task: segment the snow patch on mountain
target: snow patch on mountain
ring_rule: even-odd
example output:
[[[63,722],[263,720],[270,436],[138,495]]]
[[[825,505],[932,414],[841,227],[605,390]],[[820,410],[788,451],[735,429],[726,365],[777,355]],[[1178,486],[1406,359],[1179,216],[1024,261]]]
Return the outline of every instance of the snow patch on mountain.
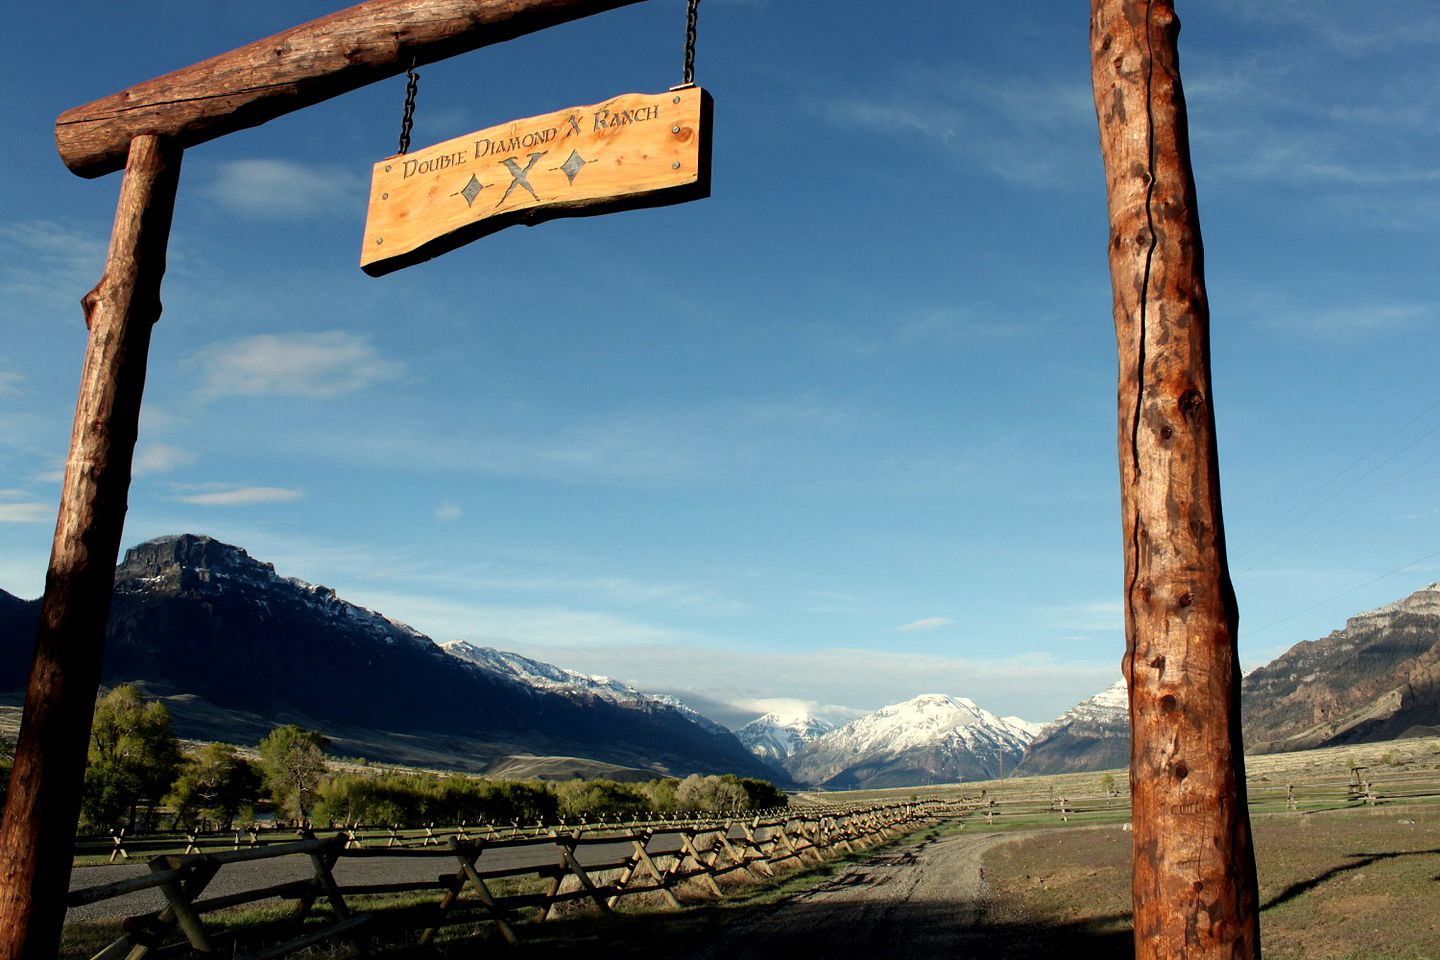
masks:
[[[990,778],[1003,767],[1014,768],[1031,738],[1034,725],[1017,719],[1004,720],[967,698],[932,694],[885,707],[848,723],[795,752],[785,766],[800,781],[837,787],[913,785]]]
[[[1082,701],[1055,720],[1045,725],[1030,742],[1019,771],[1036,775],[1106,769],[1122,766],[1127,762],[1129,748],[1128,695],[1126,681],[1122,678],[1103,691]]]
[[[116,593],[174,593],[188,589],[219,596],[228,593],[281,598],[310,609],[327,619],[356,627],[388,644],[403,640],[430,648],[434,641],[417,630],[376,611],[340,598],[333,588],[277,574],[272,564],[254,559],[245,550],[204,535],[184,534],[155,538],[129,549],[116,572]]]
[[[630,686],[603,675],[588,675],[514,653],[477,645],[458,639],[439,644],[440,648],[450,655],[521,684],[570,696],[591,696],[623,706],[674,711],[712,733],[729,735],[730,731],[696,711],[677,698],[663,694],[646,694]]]
[[[833,724],[809,712],[787,713],[769,712],[749,722],[736,731],[736,735],[750,751],[763,759],[781,761],[789,757],[809,743],[834,730]]]

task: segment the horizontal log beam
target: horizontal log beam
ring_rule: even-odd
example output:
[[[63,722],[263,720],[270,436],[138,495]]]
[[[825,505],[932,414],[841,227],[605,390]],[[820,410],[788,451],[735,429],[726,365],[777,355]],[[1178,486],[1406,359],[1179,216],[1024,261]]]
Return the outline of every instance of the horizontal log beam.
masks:
[[[61,113],[55,125],[57,151],[67,167],[81,177],[94,178],[123,168],[131,139],[144,133],[165,135],[183,149],[247,128],[402,73],[413,61],[426,64],[640,0],[370,0]]]

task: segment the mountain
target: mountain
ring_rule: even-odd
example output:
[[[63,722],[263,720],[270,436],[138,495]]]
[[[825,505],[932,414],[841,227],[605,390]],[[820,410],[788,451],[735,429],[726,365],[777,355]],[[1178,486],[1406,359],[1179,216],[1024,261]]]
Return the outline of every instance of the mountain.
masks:
[[[276,723],[293,722],[323,730],[336,741],[337,751],[379,759],[482,770],[515,755],[576,758],[670,774],[730,772],[765,777],[770,772],[723,727],[701,725],[674,708],[648,709],[526,681],[516,671],[462,661],[411,627],[339,598],[332,589],[280,575],[239,548],[203,536],[186,535],[160,538],[131,548],[118,568],[102,673],[104,683],[140,682],[149,694],[165,696],[180,736],[255,740]],[[23,688],[32,651],[38,600],[19,605],[0,603],[0,690]],[[531,679],[564,671],[528,660]]]
[[[528,686],[557,693],[575,700],[597,699],[629,709],[643,711],[657,715],[672,715],[677,722],[693,723],[714,734],[725,736],[732,735],[726,728],[704,716],[677,698],[662,694],[647,694],[607,677],[586,675],[514,653],[476,645],[464,640],[452,640],[439,645],[445,652],[463,661]]]
[[[908,786],[995,778],[1003,768],[1015,769],[1032,734],[1025,726],[999,718],[968,699],[926,694],[903,703],[891,705],[853,721],[799,749],[783,765],[797,781],[838,789]]]
[[[1016,772],[1035,775],[1108,769],[1129,766],[1128,696],[1126,682],[1122,678],[1104,691],[1081,702],[1054,721],[1042,727],[1028,746]]]
[[[1275,660],[1247,675],[1241,689],[1246,748],[1254,753],[1275,752],[1396,738],[1415,730],[1440,726],[1440,583],[1435,583],[1391,604],[1349,618],[1344,628],[1318,640],[1299,643]]]
[[[771,712],[754,719],[735,732],[741,743],[757,756],[765,760],[782,762],[807,744],[834,730],[833,724],[808,712],[793,714],[779,714]]]

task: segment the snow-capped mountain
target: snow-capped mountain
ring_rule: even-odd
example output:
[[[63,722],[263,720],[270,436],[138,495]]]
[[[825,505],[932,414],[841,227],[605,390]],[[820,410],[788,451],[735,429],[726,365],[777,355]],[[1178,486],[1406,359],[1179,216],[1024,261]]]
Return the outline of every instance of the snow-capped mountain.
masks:
[[[1129,759],[1128,693],[1126,683],[1123,678],[1105,690],[1083,701],[1040,730],[1029,745],[1020,766],[1020,772],[1034,775],[1107,769],[1127,766]]]
[[[158,538],[131,548],[117,569],[101,675],[105,684],[142,681],[151,695],[165,697],[180,736],[254,743],[278,723],[294,722],[326,732],[342,751],[375,759],[482,770],[516,756],[574,759],[582,768],[587,761],[659,774],[728,773],[769,778],[773,774],[724,728],[697,720],[698,714],[614,684],[608,696],[580,692],[579,678],[606,690],[606,684],[536,661],[481,665],[456,657],[413,628],[337,596],[334,590],[280,574],[242,549],[207,537],[188,534]],[[40,601],[22,601],[0,595],[0,690],[23,689],[33,651]]]
[[[453,656],[533,687],[569,693],[585,693],[615,703],[634,702],[646,696],[633,688],[603,676],[590,676],[517,654],[488,647],[482,647],[463,640],[453,640],[439,644],[441,648]]]
[[[1013,769],[1023,754],[1034,724],[1000,718],[967,698],[925,694],[900,704],[888,706],[851,722],[803,747],[785,762],[786,769],[799,781],[836,788],[906,786],[994,778],[1004,769]]]
[[[439,644],[442,650],[459,659],[524,685],[557,693],[569,697],[592,697],[622,706],[663,712],[670,711],[710,732],[729,735],[727,729],[699,713],[677,698],[663,694],[647,694],[606,676],[587,675],[515,653],[476,645],[464,640],[454,640]]]
[[[770,712],[749,722],[736,731],[737,738],[753,753],[765,760],[782,762],[804,746],[835,729],[833,724],[808,712],[785,714]]]

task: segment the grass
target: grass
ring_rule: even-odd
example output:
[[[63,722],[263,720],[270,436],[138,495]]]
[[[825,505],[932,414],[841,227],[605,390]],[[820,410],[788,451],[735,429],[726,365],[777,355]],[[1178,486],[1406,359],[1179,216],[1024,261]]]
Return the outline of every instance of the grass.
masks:
[[[1440,737],[1248,758],[1247,777],[1259,864],[1262,940],[1267,960],[1440,960],[1440,770]],[[916,788],[798,795],[795,803],[891,802],[909,799],[996,799],[998,813],[988,823],[984,807],[938,830],[975,832],[1044,831],[1041,835],[992,849],[984,866],[990,893],[985,909],[986,954],[1011,959],[1130,955],[1130,834],[1119,828],[1130,816],[1125,771],[1109,771],[1120,797],[1103,797],[1106,771]],[[753,885],[725,877],[719,901],[692,890],[687,910],[678,913],[637,897],[622,902],[617,923],[597,923],[587,906],[572,906],[544,924],[526,922],[519,933],[527,951],[553,954],[601,949],[617,957],[683,955],[687,948],[758,908],[808,889],[841,871],[853,855],[811,869],[785,871],[775,880]],[[491,923],[476,922],[445,929],[440,953],[466,956],[501,943]],[[118,922],[67,929],[64,957],[88,957],[119,934]],[[1348,790],[1354,765],[1381,797],[1370,807]],[[394,913],[419,901],[390,898],[362,906]],[[404,952],[415,936],[395,933],[380,943],[383,949]],[[247,923],[264,917],[253,910],[233,912],[230,923]],[[1065,797],[1073,811],[1066,823],[1051,804]],[[1299,810],[1287,811],[1286,791],[1293,783]],[[346,952],[343,944],[310,956]]]
[[[739,914],[807,890],[842,871],[847,864],[882,849],[926,834],[924,827],[878,846],[848,854],[836,849],[834,858],[815,865],[801,865],[792,860],[775,866],[776,877],[763,880],[738,871],[718,877],[723,896],[715,898],[692,880],[674,890],[687,908],[681,911],[665,909],[657,894],[642,894],[620,900],[614,922],[598,922],[592,905],[583,900],[558,905],[545,923],[538,922],[538,909],[527,908],[516,911],[515,928],[526,953],[547,955],[586,950],[601,943],[609,957],[656,957],[683,954],[686,944],[727,924]],[[436,903],[436,895],[410,894],[346,898],[351,911],[374,913],[376,931],[369,937],[372,950],[395,955],[409,954],[418,944],[418,931],[401,919]],[[442,956],[473,956],[478,948],[506,950],[495,924],[478,918],[446,926],[439,933],[434,949]],[[67,925],[60,955],[63,960],[91,957],[122,934],[120,920]],[[224,938],[229,932],[288,918],[290,903],[229,909],[204,916],[207,931]],[[487,885],[497,897],[540,892],[546,884],[540,879],[524,877],[489,881]],[[317,958],[351,954],[344,941],[311,948],[295,956]],[[317,928],[334,921],[328,902],[318,901],[307,923]],[[932,835],[962,829],[957,822],[928,830]],[[473,911],[473,899],[462,900]]]
[[[1401,810],[1381,808],[1311,814],[1295,813],[1256,817],[1253,823],[1260,884],[1262,944],[1266,960],[1437,960],[1440,956],[1440,811],[1433,806]],[[1056,831],[996,848],[985,859],[988,896],[986,923],[1004,930],[1039,931],[1032,936],[1013,936],[1002,954],[1013,960],[1052,957],[1060,947],[1052,933],[1064,930],[1072,948],[1077,938],[1093,947],[1092,956],[1114,956],[1115,945],[1130,940],[1130,834],[1104,828],[1084,831]]]

